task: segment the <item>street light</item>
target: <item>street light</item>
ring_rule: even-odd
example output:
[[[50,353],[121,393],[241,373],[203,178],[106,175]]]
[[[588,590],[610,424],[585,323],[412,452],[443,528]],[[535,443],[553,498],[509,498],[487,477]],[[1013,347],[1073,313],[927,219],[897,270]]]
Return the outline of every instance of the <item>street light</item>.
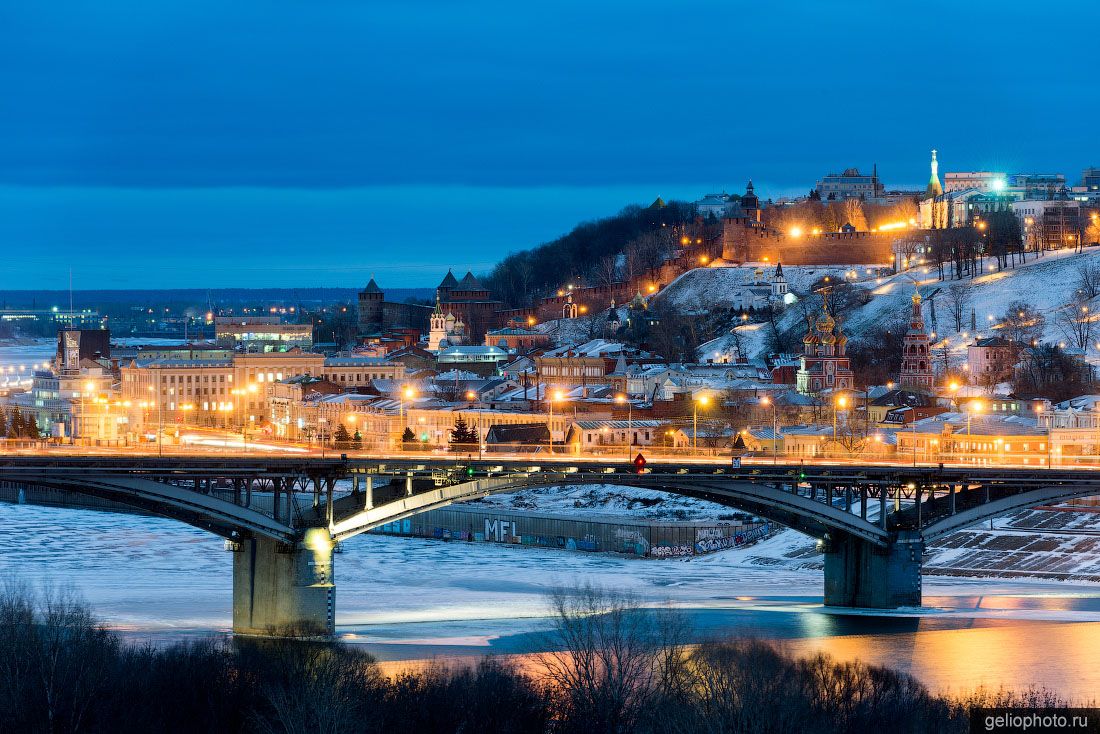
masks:
[[[478,450],[478,454],[479,462],[482,458],[482,444],[481,421],[481,405],[479,401],[477,408],[477,423],[476,430]],[[466,399],[472,403],[477,399],[477,393],[471,389],[466,392]]]
[[[627,449],[627,459],[630,460],[633,447],[632,422],[632,404],[629,400],[627,394],[619,394],[615,396],[615,402],[621,404],[625,403],[628,407]]]
[[[698,408],[701,404],[705,409],[709,404],[709,397],[705,395],[700,395],[693,398],[693,453],[697,455],[698,447]]]
[[[550,454],[553,454],[554,443],[553,438],[553,403],[556,401],[561,401],[564,397],[564,393],[560,390],[555,390],[547,396],[547,401],[549,412],[548,432],[549,436]]]
[[[845,408],[847,404],[847,397],[841,396],[834,401],[833,408],[833,442],[836,443],[837,439],[837,408]]]
[[[967,405],[967,450],[972,453],[971,424],[971,420],[973,413],[981,413],[984,408],[983,404],[979,401],[973,401]]]
[[[772,409],[772,424],[773,432],[772,436],[773,450],[773,465],[777,463],[777,443],[778,439],[777,434],[777,418],[775,402],[767,396],[763,396],[760,401],[762,405],[770,405]]]

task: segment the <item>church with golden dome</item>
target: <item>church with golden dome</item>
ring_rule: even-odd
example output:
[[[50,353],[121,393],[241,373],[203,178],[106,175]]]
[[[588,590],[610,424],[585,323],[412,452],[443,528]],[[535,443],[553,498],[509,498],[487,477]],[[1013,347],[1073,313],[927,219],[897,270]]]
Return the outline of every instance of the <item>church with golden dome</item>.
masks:
[[[854,377],[846,351],[847,339],[839,324],[830,312],[828,301],[828,290],[822,290],[822,313],[817,319],[809,318],[807,332],[803,339],[803,354],[800,360],[800,367],[796,374],[796,388],[799,393],[810,395],[839,390],[851,390],[854,385]]]

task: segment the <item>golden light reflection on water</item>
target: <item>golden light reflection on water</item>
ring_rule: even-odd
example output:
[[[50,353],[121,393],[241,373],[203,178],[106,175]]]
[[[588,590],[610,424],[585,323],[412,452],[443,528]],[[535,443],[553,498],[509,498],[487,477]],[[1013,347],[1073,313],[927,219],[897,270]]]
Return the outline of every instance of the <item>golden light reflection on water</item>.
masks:
[[[1030,686],[1046,686],[1073,700],[1091,700],[1100,694],[1100,623],[1036,623],[1031,623],[881,635],[820,637],[785,641],[784,648],[797,655],[824,652],[843,660],[861,659],[865,662],[909,672],[935,691],[951,694],[964,693],[980,686],[1024,689]]]
[[[1085,703],[1100,699],[1100,623],[1017,622],[967,628],[867,635],[815,636],[779,641],[780,648],[797,657],[824,652],[840,660],[859,660],[909,673],[936,692],[952,695],[963,695],[981,686],[1022,690],[1032,686],[1049,688],[1074,702]],[[461,655],[441,655],[431,660],[404,660],[379,663],[386,675],[423,669],[434,662],[445,665],[465,665],[476,661],[479,656]],[[537,677],[542,669],[536,655],[499,655],[527,674]]]

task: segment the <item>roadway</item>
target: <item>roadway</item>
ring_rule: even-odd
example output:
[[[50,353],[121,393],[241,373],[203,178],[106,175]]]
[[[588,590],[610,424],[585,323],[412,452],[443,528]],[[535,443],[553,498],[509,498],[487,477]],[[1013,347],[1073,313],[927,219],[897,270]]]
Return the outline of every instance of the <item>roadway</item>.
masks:
[[[440,448],[386,452],[363,450],[335,449],[331,446],[251,437],[245,441],[239,433],[199,428],[187,428],[168,442],[145,441],[121,446],[99,446],[49,442],[25,443],[0,440],[0,455],[45,456],[123,456],[225,457],[256,458],[261,457],[328,458],[345,456],[349,459],[470,463],[517,462],[570,464],[579,462],[622,465],[630,463],[640,452],[648,464],[684,464],[729,466],[734,458],[728,449],[699,449],[650,446],[608,447],[602,450],[579,453],[571,446],[555,445],[553,454],[547,446],[521,452],[493,450],[481,452]],[[912,457],[819,457],[761,453],[740,456],[741,464],[746,467],[791,464],[820,467],[837,466],[916,468],[1019,469],[1042,473],[1061,470],[1098,470],[1100,465],[1083,457],[1073,463],[1062,461],[1049,466],[1010,461],[967,460],[960,456]]]

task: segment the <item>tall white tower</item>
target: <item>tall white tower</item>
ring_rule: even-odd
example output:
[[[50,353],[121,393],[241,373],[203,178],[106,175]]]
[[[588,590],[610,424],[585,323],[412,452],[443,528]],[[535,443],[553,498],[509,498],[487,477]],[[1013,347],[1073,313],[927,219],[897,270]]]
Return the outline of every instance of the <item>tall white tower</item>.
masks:
[[[938,176],[938,170],[937,151],[932,148],[931,155],[931,173],[928,185],[925,193],[930,197],[941,196],[944,192]]]

